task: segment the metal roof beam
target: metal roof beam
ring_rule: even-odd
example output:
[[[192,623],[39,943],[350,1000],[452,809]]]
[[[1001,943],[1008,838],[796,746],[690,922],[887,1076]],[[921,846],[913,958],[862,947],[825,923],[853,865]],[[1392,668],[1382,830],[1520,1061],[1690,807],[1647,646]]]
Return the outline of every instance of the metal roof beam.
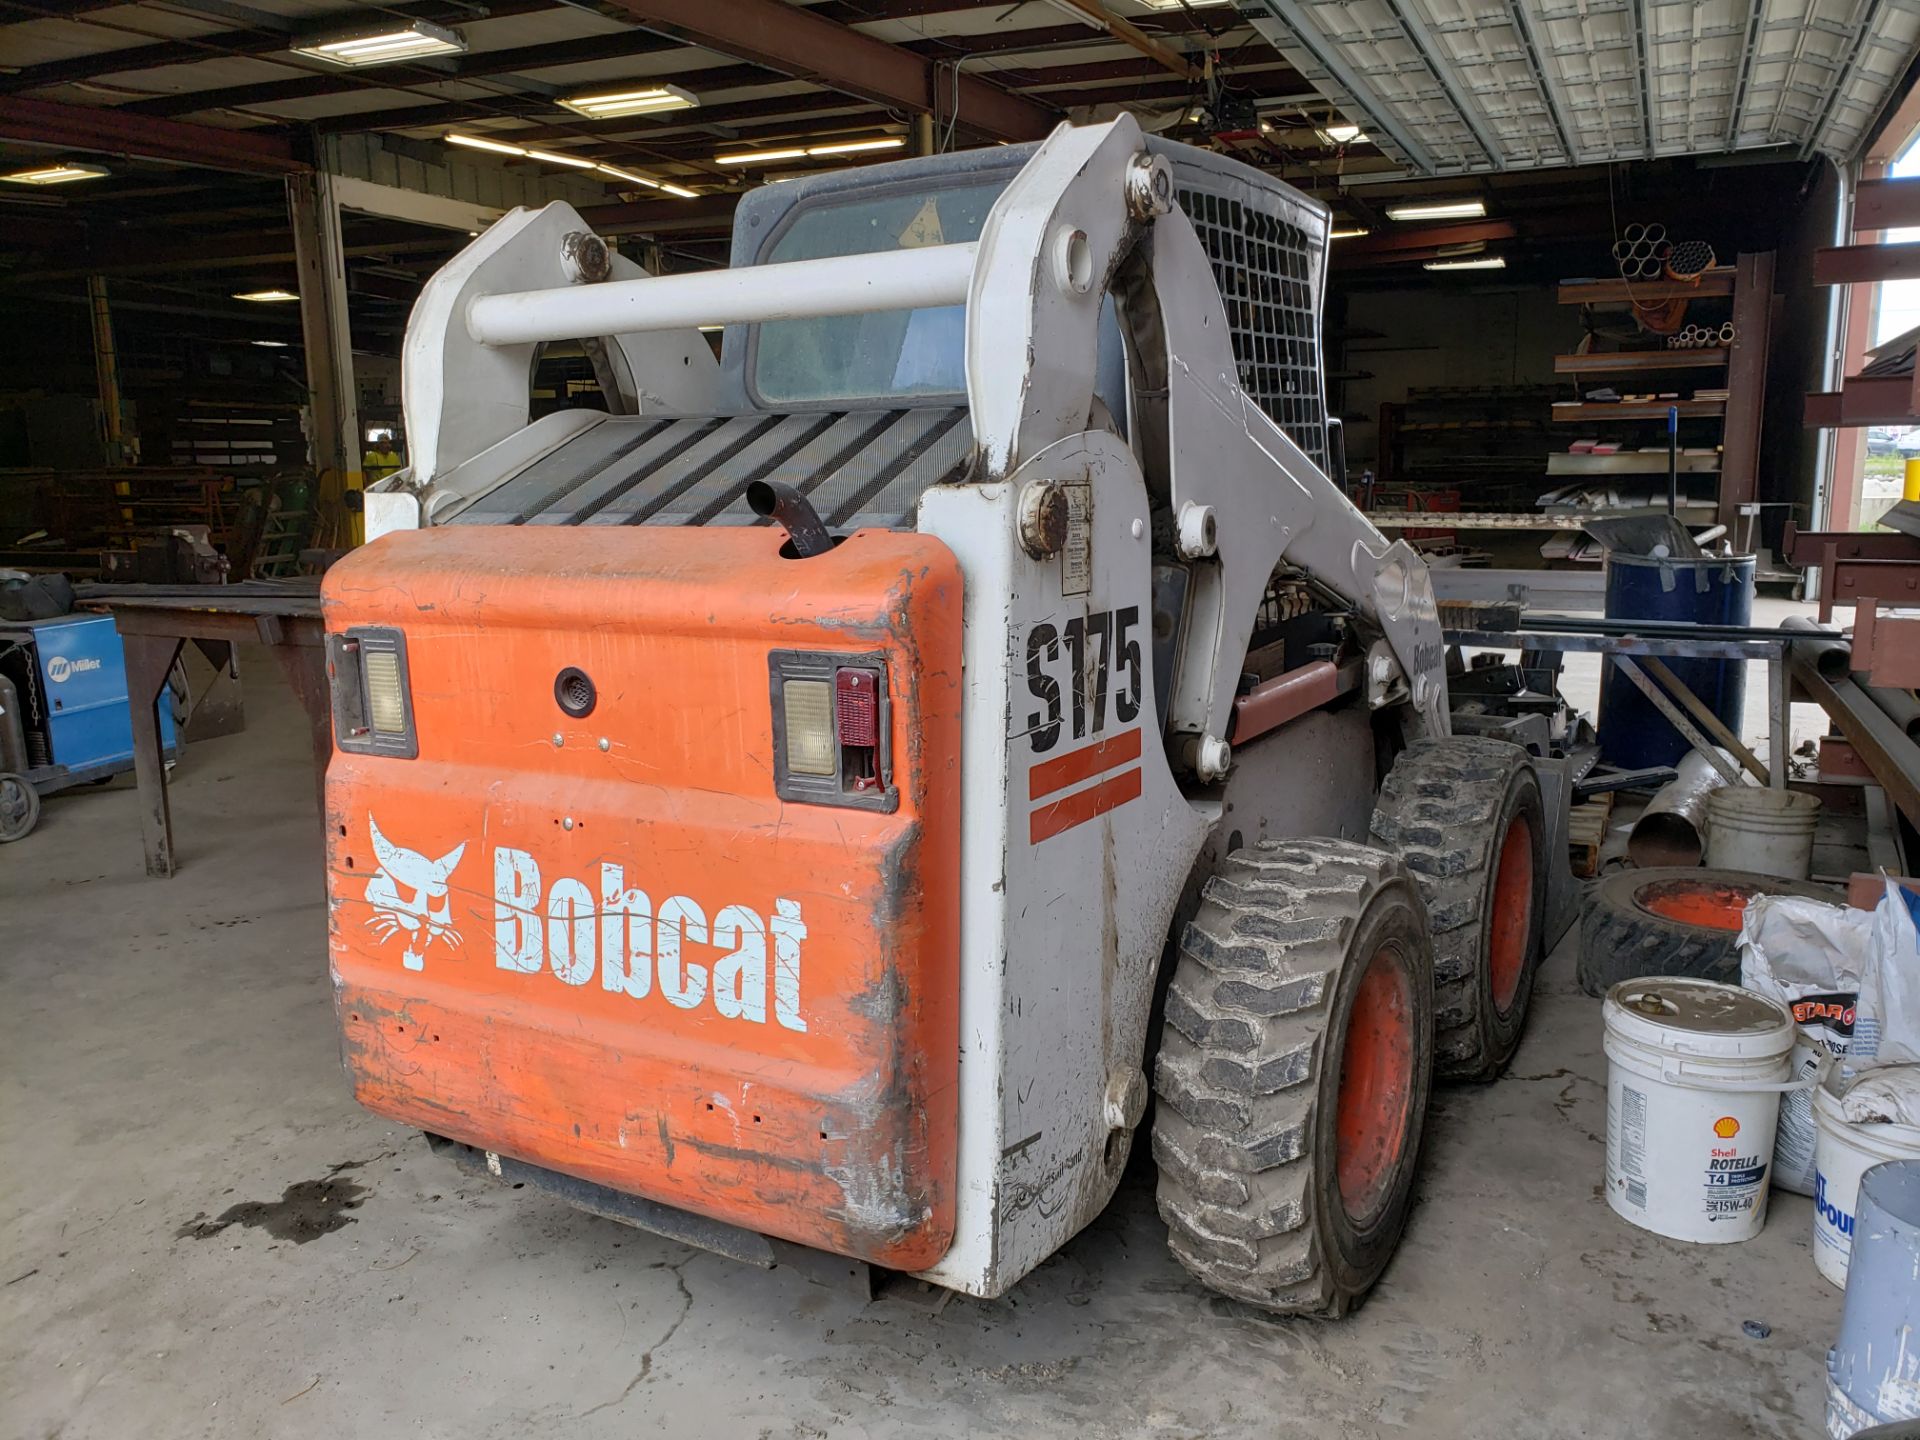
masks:
[[[1545,102],[1548,114],[1567,164],[1579,164],[1583,158],[1577,149],[1570,121],[1573,108],[1560,83],[1557,71],[1548,66],[1544,49],[1533,32],[1525,0],[1506,0],[1509,21],[1525,52],[1527,63],[1533,79]]]
[[[1360,114],[1348,114],[1347,119],[1360,122],[1368,132],[1387,136],[1395,148],[1418,169],[1432,174],[1436,167],[1432,152],[1420,142],[1393,116],[1384,98],[1349,66],[1338,43],[1327,37],[1308,13],[1302,0],[1260,0],[1270,19],[1248,10],[1242,13],[1285,55],[1285,39],[1270,32],[1269,27],[1282,24],[1298,47],[1348,96],[1347,104]]]
[[[1383,0],[1386,9],[1410,41],[1428,73],[1469,133],[1490,166],[1500,167],[1505,157],[1483,128],[1477,104],[1454,83],[1458,77],[1449,59],[1440,50],[1437,41],[1417,9],[1420,0]]]
[[[951,110],[973,129],[997,139],[1023,140],[1043,137],[1060,117],[1046,107],[897,46],[778,0],[729,0],[724,4],[690,5],[681,0],[607,0],[610,5],[644,27],[693,45],[716,50],[813,84],[914,113],[931,113],[945,118]]]
[[[7,274],[3,289],[28,287],[49,281],[93,274],[116,275],[159,274],[250,269],[293,262],[294,248],[291,230],[284,227],[221,235],[191,234],[158,245],[151,234],[135,231],[97,232],[91,245],[50,255],[48,267]],[[444,230],[427,232],[418,226],[398,222],[378,221],[357,223],[348,230],[345,254],[350,257],[413,253],[443,253],[459,247],[463,238]]]
[[[1158,67],[1167,70],[1183,80],[1194,82],[1203,78],[1202,69],[1180,52],[1171,48],[1158,38],[1144,32],[1129,21],[1109,10],[1097,0],[1053,0],[1057,8],[1069,8],[1087,17],[1089,23],[1145,55]]]
[[[78,150],[131,156],[253,174],[291,175],[308,171],[312,166],[296,155],[289,136],[232,130],[142,116],[125,116],[110,108],[77,106],[19,96],[0,96],[0,139]]]

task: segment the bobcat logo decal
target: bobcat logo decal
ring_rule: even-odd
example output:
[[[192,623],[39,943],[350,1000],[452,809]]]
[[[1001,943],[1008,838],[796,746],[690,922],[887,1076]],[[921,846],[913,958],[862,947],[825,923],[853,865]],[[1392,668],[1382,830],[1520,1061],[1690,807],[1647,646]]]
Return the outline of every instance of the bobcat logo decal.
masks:
[[[460,947],[463,936],[452,924],[449,879],[464,854],[464,841],[437,861],[389,841],[369,815],[371,841],[381,868],[368,882],[364,898],[375,910],[366,921],[381,944],[404,932],[407,944],[402,963],[409,970],[423,970],[425,952],[435,940],[442,940],[450,950]]]

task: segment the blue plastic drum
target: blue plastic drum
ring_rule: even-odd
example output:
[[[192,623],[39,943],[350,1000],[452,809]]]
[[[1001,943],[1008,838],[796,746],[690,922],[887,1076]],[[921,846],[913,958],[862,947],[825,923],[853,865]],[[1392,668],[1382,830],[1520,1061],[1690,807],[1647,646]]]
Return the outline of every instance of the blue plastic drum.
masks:
[[[1755,564],[1754,556],[1684,559],[1660,558],[1614,553],[1606,561],[1605,614],[1609,620],[1645,620],[1745,627],[1751,622]],[[1609,659],[1603,662],[1598,728],[1603,761],[1625,770],[1674,765],[1691,748],[1688,741]],[[1663,662],[1737,735],[1741,728],[1745,695],[1745,661],[1670,657]]]

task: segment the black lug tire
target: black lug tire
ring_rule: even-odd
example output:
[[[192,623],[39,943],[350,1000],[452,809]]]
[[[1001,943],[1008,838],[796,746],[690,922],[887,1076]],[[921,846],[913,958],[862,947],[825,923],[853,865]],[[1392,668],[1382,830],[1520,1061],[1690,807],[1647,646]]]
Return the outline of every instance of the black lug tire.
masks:
[[[1182,935],[1155,1069],[1158,1104],[1151,1141],[1158,1168],[1158,1204],[1175,1258],[1210,1290],[1277,1312],[1337,1317],[1359,1303],[1386,1267],[1406,1221],[1431,1083],[1433,1019],[1430,950],[1424,907],[1402,864],[1373,847],[1332,839],[1265,842],[1231,853],[1205,887],[1201,907]],[[1337,1105],[1348,1018],[1370,960],[1388,946],[1404,960],[1410,989],[1411,1081],[1400,1148],[1374,1212],[1357,1228],[1341,1204],[1337,1166]]]
[[[39,817],[40,798],[33,785],[21,775],[9,772],[0,774],[0,844],[22,839],[33,830]]]
[[[1544,932],[1548,831],[1539,784],[1526,752],[1515,744],[1487,737],[1458,736],[1413,743],[1397,758],[1378,795],[1371,826],[1373,843],[1403,859],[1420,887],[1433,936],[1436,1009],[1436,1075],[1442,1080],[1490,1080],[1510,1061],[1524,1030]],[[1516,987],[1504,1010],[1497,1002],[1490,952],[1497,872],[1510,825],[1524,815],[1530,828],[1533,852],[1531,907]]]
[[[1701,885],[1725,884],[1760,894],[1793,896],[1843,904],[1843,897],[1834,888],[1746,872],[1690,867],[1623,868],[1601,878],[1590,887],[1582,903],[1577,974],[1581,988],[1589,995],[1602,996],[1617,982],[1652,976],[1685,976],[1738,985],[1740,981],[1739,931],[1692,923],[1648,910],[1637,898],[1653,887],[1679,882]]]

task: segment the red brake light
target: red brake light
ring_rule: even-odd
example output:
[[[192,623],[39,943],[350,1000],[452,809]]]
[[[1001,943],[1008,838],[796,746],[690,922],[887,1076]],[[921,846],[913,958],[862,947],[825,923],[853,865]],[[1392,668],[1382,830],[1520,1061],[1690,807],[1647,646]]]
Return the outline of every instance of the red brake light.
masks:
[[[842,747],[872,748],[878,745],[878,678],[875,672],[861,669],[843,668],[836,672],[835,687],[838,739]]]

